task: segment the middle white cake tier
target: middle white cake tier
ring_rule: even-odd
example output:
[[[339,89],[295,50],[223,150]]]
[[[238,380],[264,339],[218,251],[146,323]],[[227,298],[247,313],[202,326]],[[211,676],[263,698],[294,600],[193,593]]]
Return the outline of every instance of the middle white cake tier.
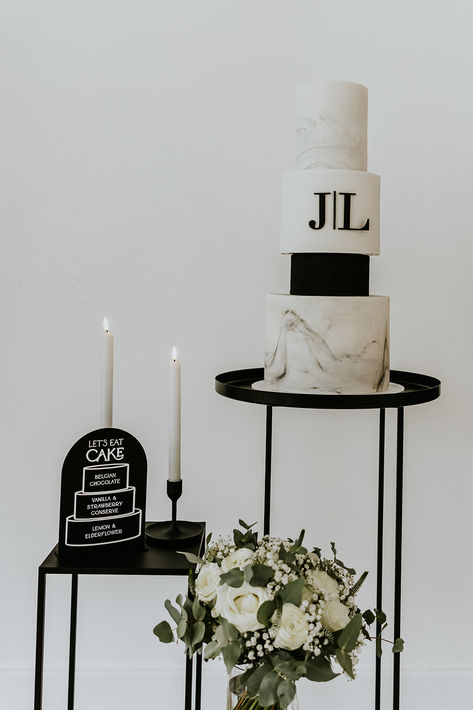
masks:
[[[325,392],[345,394],[368,393],[386,391],[389,385],[389,296],[307,296],[275,294],[267,294],[265,318],[265,384],[276,391]]]
[[[380,216],[380,177],[375,174],[362,171],[328,169],[292,170],[283,174],[282,181],[281,210],[281,254],[319,252],[340,253],[379,254]]]

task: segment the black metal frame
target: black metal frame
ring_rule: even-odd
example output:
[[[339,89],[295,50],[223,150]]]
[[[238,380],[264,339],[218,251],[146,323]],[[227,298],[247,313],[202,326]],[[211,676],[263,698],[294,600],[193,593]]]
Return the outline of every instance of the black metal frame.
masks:
[[[40,566],[38,572],[37,616],[34,703],[34,710],[42,710],[43,688],[44,644],[46,598],[46,578],[48,574],[57,574],[70,575],[71,581],[68,681],[67,710],[74,710],[76,646],[77,626],[78,587],[79,575],[85,574],[108,575],[176,575],[185,576],[193,565],[188,562],[185,557],[170,549],[150,548],[124,559],[118,556],[101,560],[97,558],[87,563],[75,563],[62,561],[57,556],[57,545]],[[184,706],[186,710],[192,710],[193,677],[193,660],[186,656]],[[202,657],[198,654],[195,666],[194,710],[201,710],[201,691]],[[205,523],[199,523],[202,527],[201,539],[185,548],[197,555],[202,554],[205,543]]]
[[[266,405],[265,478],[264,509],[264,534],[270,534],[273,406],[319,409],[379,409],[378,482],[376,608],[382,609],[384,513],[385,443],[385,408],[397,408],[396,469],[395,557],[394,584],[394,638],[401,636],[402,515],[403,505],[404,411],[404,407],[431,401],[440,396],[440,381],[430,376],[400,371],[391,371],[391,381],[404,386],[404,392],[358,395],[348,395],[285,393],[252,389],[251,384],[263,379],[264,373],[262,367],[223,373],[216,377],[215,388],[218,393],[229,398]],[[393,669],[393,710],[400,710],[400,656],[397,652],[394,656]],[[381,710],[381,659],[376,656],[375,667],[375,710]],[[380,625],[377,621],[376,634],[380,632]]]

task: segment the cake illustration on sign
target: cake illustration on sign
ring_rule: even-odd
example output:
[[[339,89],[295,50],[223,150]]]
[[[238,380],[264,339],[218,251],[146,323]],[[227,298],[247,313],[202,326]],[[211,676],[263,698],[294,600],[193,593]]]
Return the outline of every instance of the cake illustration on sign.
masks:
[[[326,82],[303,85],[297,93],[297,124],[296,169],[282,175],[281,253],[291,255],[290,294],[270,294],[266,295],[264,383],[255,383],[254,387],[280,391],[352,394],[384,392],[389,388],[389,297],[369,295],[369,256],[379,254],[380,206],[380,177],[367,171],[367,88],[361,85],[345,82]]]

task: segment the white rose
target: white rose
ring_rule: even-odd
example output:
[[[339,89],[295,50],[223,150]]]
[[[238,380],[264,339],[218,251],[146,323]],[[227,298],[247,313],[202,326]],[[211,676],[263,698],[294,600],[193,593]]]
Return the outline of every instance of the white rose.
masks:
[[[246,548],[241,548],[232,552],[232,553],[222,560],[222,565],[221,563],[222,571],[225,573],[236,567],[242,568],[251,562],[253,558],[253,553],[250,549]]]
[[[326,600],[338,599],[339,595],[338,582],[322,570],[311,570],[307,576],[309,582],[317,593],[322,593]]]
[[[341,601],[335,599],[329,601],[325,606],[322,616],[322,622],[327,629],[334,632],[343,629],[347,625],[350,620],[348,607],[340,602]]]
[[[218,586],[220,582],[220,567],[215,563],[208,563],[201,568],[197,577],[195,585],[197,595],[200,600],[204,602],[210,602],[215,598]]]
[[[282,608],[282,612],[279,626],[274,643],[276,647],[288,650],[295,650],[304,644],[307,639],[308,633],[308,624],[305,616],[301,609],[292,603],[285,603]]]
[[[217,599],[215,608],[218,613],[232,624],[242,633],[263,628],[263,624],[260,624],[257,619],[257,612],[262,603],[266,601],[270,598],[270,592],[265,588],[252,586],[245,581],[240,588],[231,587],[225,584],[219,586],[217,590]]]

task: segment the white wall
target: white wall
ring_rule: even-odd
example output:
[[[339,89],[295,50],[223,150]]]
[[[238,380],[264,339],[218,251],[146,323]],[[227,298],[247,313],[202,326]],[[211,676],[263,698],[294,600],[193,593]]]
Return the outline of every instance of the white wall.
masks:
[[[166,517],[167,415],[167,361],[171,344],[179,345],[183,362],[183,516],[207,520],[209,529],[227,531],[238,517],[261,520],[264,410],[218,397],[212,387],[217,372],[262,364],[264,293],[288,288],[290,261],[278,252],[280,172],[291,167],[294,144],[294,92],[299,82],[334,78],[361,82],[369,87],[369,169],[382,175],[382,256],[372,259],[372,291],[391,295],[392,367],[437,375],[444,382],[441,400],[406,411],[404,593],[403,710],[470,709],[473,690],[471,523],[472,398],[471,185],[473,99],[470,2],[348,0],[284,2],[280,0],[159,0],[3,0],[0,6],[1,48],[2,234],[0,295],[1,313],[2,546],[0,692],[2,710],[27,710],[32,704],[37,566],[57,540],[59,484],[62,459],[73,441],[97,425],[100,370],[100,323],[106,313],[116,333],[116,424],[138,435],[148,452],[150,467],[148,519]],[[374,570],[364,596],[367,605],[374,603],[377,413],[371,412],[280,411],[275,412],[273,532],[294,535],[303,524],[315,545],[336,539],[341,553],[357,567]],[[77,710],[161,706],[160,695],[179,708],[180,650],[161,647],[150,631],[163,616],[163,600],[183,587],[179,580],[98,578],[80,580]],[[49,584],[45,710],[64,708],[67,637],[67,581],[60,577]],[[304,706],[367,708],[372,704],[370,649],[362,659],[359,683],[302,688]],[[223,673],[206,668],[206,708],[223,707]],[[387,565],[392,559],[393,467],[387,485]],[[386,575],[386,609],[390,611],[391,579]],[[389,416],[389,452],[395,423]]]

